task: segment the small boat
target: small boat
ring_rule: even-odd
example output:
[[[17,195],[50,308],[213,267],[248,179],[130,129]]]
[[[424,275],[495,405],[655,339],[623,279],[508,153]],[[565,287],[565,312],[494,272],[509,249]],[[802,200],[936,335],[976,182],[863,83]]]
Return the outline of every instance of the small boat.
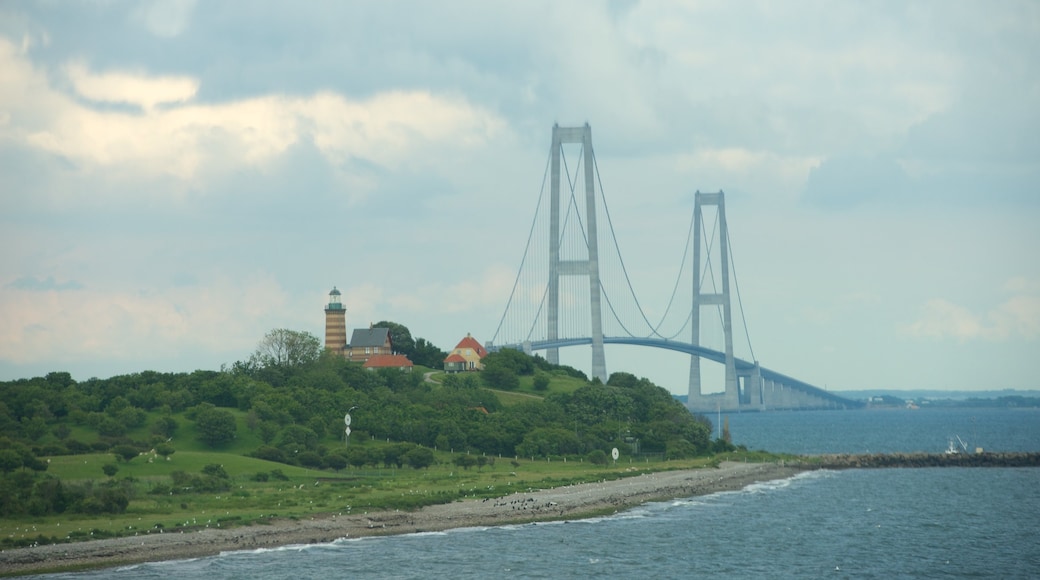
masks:
[[[948,439],[948,446],[944,453],[944,454],[951,455],[968,452],[968,446],[959,436],[955,435]],[[959,449],[953,438],[955,437],[960,446]]]

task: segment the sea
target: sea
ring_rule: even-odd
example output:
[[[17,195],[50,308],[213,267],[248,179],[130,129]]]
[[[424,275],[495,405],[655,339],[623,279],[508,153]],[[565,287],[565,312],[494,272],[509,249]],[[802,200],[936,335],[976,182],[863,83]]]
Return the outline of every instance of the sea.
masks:
[[[219,578],[265,579],[306,578],[422,579],[439,578],[644,578],[1040,578],[1040,468],[924,468],[825,470],[802,473],[791,478],[754,484],[741,490],[646,504],[613,515],[573,521],[474,528],[376,538],[344,538],[331,543],[262,550],[227,552],[215,557],[144,564],[89,572],[48,575],[52,578],[202,579]],[[734,443],[754,449],[793,453],[944,452],[951,441],[991,451],[1040,451],[1040,409],[908,409],[723,414]]]

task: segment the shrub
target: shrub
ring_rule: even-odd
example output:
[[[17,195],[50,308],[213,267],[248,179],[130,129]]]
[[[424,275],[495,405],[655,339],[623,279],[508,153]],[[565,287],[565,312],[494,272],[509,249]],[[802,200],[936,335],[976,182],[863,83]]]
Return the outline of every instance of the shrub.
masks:
[[[279,469],[275,469],[270,472],[271,478],[282,481],[287,481],[290,479]]]
[[[286,463],[286,457],[283,451],[277,448],[265,445],[253,452],[253,457],[264,460],[282,463]]]
[[[601,449],[595,449],[587,454],[586,457],[587,460],[595,465],[608,465],[608,457],[606,453]]]
[[[128,462],[139,455],[139,450],[133,446],[122,444],[111,448],[111,452],[115,455],[117,460]]]
[[[535,390],[540,391],[544,391],[548,389],[550,381],[550,377],[546,372],[536,371],[533,381],[533,386]]]
[[[199,439],[211,446],[215,446],[231,441],[235,436],[237,428],[236,422],[233,414],[227,410],[214,408],[205,408],[196,414],[196,425]]]
[[[323,463],[321,456],[317,453],[313,451],[305,451],[298,454],[297,459],[300,465],[312,468],[320,468]]]

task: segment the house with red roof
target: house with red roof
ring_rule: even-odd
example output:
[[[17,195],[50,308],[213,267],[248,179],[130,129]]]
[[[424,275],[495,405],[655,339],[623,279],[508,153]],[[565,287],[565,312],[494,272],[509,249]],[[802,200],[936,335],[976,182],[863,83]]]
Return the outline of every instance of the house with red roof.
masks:
[[[363,363],[363,368],[370,370],[374,370],[382,368],[392,368],[400,370],[403,372],[412,372],[413,364],[405,355],[395,354],[376,354],[371,356]]]
[[[481,360],[488,354],[485,348],[475,339],[468,332],[466,337],[462,339],[444,360],[444,370],[447,372],[456,372],[482,370],[483,366]]]

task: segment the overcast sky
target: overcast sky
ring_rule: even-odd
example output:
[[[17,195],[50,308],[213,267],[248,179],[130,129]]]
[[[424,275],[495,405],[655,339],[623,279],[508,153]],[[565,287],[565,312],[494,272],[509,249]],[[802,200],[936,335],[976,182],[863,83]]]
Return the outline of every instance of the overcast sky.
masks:
[[[78,380],[145,370],[190,371],[246,359],[266,330],[285,327],[323,335],[323,307],[333,284],[343,292],[348,328],[391,319],[448,351],[467,331],[483,342],[495,331],[519,265],[540,189],[553,125],[592,125],[597,162],[623,254],[647,301],[668,299],[696,191],[725,190],[733,253],[755,353],[764,366],[833,390],[868,388],[1039,388],[1035,360],[1040,352],[1040,4],[1033,2],[338,2],[2,2],[0,17],[0,380],[67,370]],[[627,370],[685,394],[688,358],[630,348],[607,350],[608,371]],[[564,360],[590,372],[587,346]]]

